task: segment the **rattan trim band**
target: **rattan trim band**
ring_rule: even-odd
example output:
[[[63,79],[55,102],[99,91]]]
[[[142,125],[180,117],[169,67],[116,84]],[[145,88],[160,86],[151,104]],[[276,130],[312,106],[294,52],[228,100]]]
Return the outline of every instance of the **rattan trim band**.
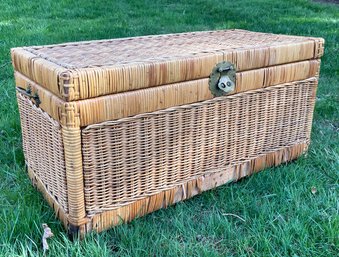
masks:
[[[110,120],[114,120],[136,115],[140,113],[146,113],[168,108],[174,106],[178,106],[195,102],[199,102],[213,98],[208,87],[208,79],[197,80],[178,83],[123,93],[99,97],[91,99],[76,101],[81,127]],[[320,60],[312,60],[295,63],[282,65],[237,73],[237,84],[235,94],[255,89],[267,87],[289,82],[302,80],[319,75]],[[15,72],[16,85],[23,88],[31,87],[34,92],[37,92],[41,101],[40,107],[56,120],[65,126],[64,119],[64,107],[67,103],[18,72]]]
[[[240,98],[244,95],[253,95],[265,91],[271,91],[275,90],[279,88],[283,88],[291,86],[301,86],[308,83],[317,83],[317,77],[311,77],[313,78],[306,79],[302,81],[297,81],[269,87],[262,89],[262,88],[241,93],[227,96],[217,97],[204,101],[185,105],[178,106],[174,106],[170,108],[149,113],[143,113],[130,117],[123,118],[116,120],[111,121],[107,121],[100,123],[90,125],[85,127],[83,130],[84,131],[92,129],[100,128],[104,126],[111,126],[140,119],[147,118],[151,116],[173,112],[186,109],[191,109],[202,106],[215,103],[224,101],[226,99],[235,99]]]

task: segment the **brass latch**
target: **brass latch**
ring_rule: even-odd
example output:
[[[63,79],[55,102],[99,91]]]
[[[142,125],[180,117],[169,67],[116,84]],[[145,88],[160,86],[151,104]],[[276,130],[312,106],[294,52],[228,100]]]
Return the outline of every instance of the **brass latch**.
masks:
[[[209,83],[209,88],[213,95],[216,96],[221,96],[226,95],[234,91],[235,89],[236,83],[236,72],[234,64],[233,64],[229,62],[221,62],[214,67],[210,76]]]

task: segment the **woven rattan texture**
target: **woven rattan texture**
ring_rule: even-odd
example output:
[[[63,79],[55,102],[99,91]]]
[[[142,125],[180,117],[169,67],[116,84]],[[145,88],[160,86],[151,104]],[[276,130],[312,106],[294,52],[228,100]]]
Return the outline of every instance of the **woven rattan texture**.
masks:
[[[108,40],[92,41],[40,47],[28,47],[24,49],[31,52],[36,55],[66,68],[72,69],[104,66],[146,63],[151,63],[155,61],[162,61],[186,58],[194,58],[198,56],[210,55],[212,53],[235,49],[248,49],[256,47],[274,46],[306,41],[308,38],[293,36],[281,35],[253,32],[241,30],[228,30],[226,31],[215,31],[188,33],[172,34]]]
[[[286,147],[302,143],[308,143],[309,139],[317,81],[313,78],[305,81],[281,85],[247,92],[225,97],[216,98],[203,102],[164,110],[152,113],[89,126],[82,131],[84,177],[86,209],[89,215],[103,211],[116,208],[173,187],[219,168],[237,164]]]
[[[27,98],[18,93],[17,96],[21,120],[23,147],[26,162],[29,168],[35,171],[35,172],[46,188],[48,192],[63,209],[66,213],[68,210],[68,202],[65,169],[65,165],[61,127],[58,122],[55,121],[39,108],[38,108]]]
[[[93,98],[99,96],[169,84],[177,82],[189,81],[208,77],[216,64],[225,61],[233,63],[238,71],[244,71],[284,64],[320,58],[323,53],[324,40],[320,38],[304,37],[253,32],[240,30],[226,30],[220,31],[199,32],[128,38],[122,39],[82,42],[56,45],[32,47],[12,48],[11,53],[14,69],[66,101]]]

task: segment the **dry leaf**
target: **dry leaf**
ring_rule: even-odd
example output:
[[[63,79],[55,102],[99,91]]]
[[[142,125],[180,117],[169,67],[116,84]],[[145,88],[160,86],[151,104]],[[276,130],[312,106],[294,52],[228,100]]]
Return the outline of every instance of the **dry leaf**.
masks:
[[[42,226],[44,230],[44,233],[42,238],[43,252],[44,250],[44,254],[49,248],[47,241],[47,238],[49,238],[53,236],[54,235],[51,230],[48,226],[47,224],[43,223]]]
[[[311,192],[313,195],[317,193],[317,188],[316,187],[312,187],[311,190]]]

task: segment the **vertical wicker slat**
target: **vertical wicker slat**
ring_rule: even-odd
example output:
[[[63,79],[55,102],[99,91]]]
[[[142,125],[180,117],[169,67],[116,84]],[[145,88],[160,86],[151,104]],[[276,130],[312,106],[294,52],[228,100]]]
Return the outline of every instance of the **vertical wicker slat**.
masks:
[[[63,125],[61,131],[64,144],[65,166],[65,171],[67,180],[68,196],[69,214],[68,212],[69,230],[72,232],[78,232],[80,225],[87,223],[84,199],[83,175],[82,158],[81,131],[80,128],[80,122],[77,107],[75,104],[70,103],[65,105],[63,120]]]

